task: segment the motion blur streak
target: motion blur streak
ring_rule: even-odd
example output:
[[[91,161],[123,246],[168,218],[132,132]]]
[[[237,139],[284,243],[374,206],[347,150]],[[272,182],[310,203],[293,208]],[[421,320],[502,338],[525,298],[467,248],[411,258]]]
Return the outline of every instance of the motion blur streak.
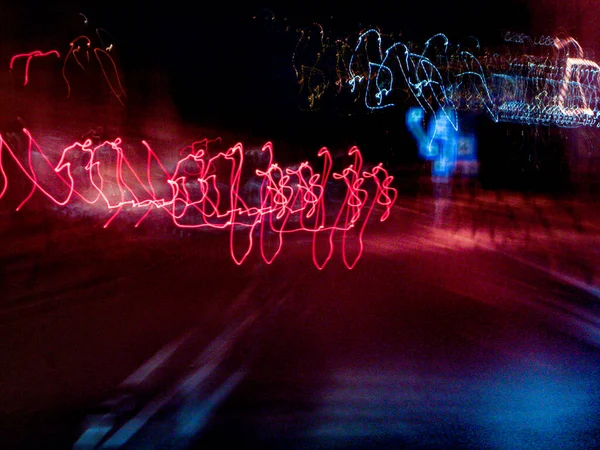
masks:
[[[24,86],[28,85],[29,77],[29,71],[30,63],[33,57],[39,56],[43,57],[44,56],[52,55],[53,54],[60,58],[59,51],[53,50],[47,52],[43,52],[38,50],[32,52],[23,54],[19,54],[15,55],[11,58],[10,65],[10,70],[12,71],[15,63],[17,59],[26,57],[24,80]]]
[[[71,97],[71,83],[69,79],[73,70],[79,70],[86,73],[91,66],[92,62],[97,63],[104,78],[112,93],[122,106],[125,107],[124,101],[127,97],[119,75],[120,69],[115,60],[111,55],[114,51],[114,44],[107,45],[100,32],[107,33],[105,29],[97,28],[96,33],[99,41],[99,45],[95,45],[93,40],[89,37],[85,35],[80,35],[69,43],[69,50],[62,61],[62,76],[67,87],[67,98]],[[30,64],[33,57],[42,57],[52,55],[56,55],[60,60],[61,56],[58,50],[52,50],[45,52],[38,50],[32,52],[16,54],[11,58],[9,67],[12,73],[16,61],[22,58],[26,58],[24,70],[24,81],[23,86],[27,86],[29,82],[29,74]],[[91,54],[95,56],[95,60],[91,58]]]
[[[53,163],[28,130],[23,128],[27,141],[26,159],[15,148],[19,141],[12,145],[0,134],[0,171],[3,183],[0,198],[7,192],[9,181],[2,157],[5,150],[22,175],[31,182],[31,191],[18,206],[19,211],[38,191],[61,208],[75,202],[99,206],[112,215],[103,226],[108,227],[125,209],[145,211],[136,223],[136,228],[155,209],[165,211],[178,228],[196,228],[230,229],[230,253],[236,264],[242,264],[252,250],[255,232],[259,235],[261,257],[268,264],[272,263],[283,247],[283,234],[302,231],[311,233],[313,262],[321,270],[332,258],[335,236],[341,233],[342,257],[346,268],[353,269],[362,254],[364,230],[376,209],[381,210],[380,221],[387,220],[397,197],[397,191],[391,186],[393,179],[381,163],[363,171],[363,158],[357,146],[347,152],[352,164],[338,172],[333,171],[333,160],[328,148],[322,148],[317,155],[323,160],[322,172],[318,172],[306,161],[294,167],[282,167],[274,161],[272,143],[266,143],[260,151],[267,161],[264,167],[254,169],[250,176],[244,176],[244,149],[241,143],[211,157],[208,148],[209,140],[196,141],[179,152],[180,158],[170,172],[146,141],[142,141],[147,153],[146,168],[140,171],[125,155],[121,138],[92,145],[92,139],[74,143],[63,150],[58,162]],[[335,185],[345,193],[342,202],[328,201],[327,194]],[[328,240],[317,240],[317,235],[325,233]]]
[[[476,37],[470,42],[451,43],[445,34],[437,33],[421,45],[410,42],[401,42],[375,28],[364,30],[357,36],[349,36],[342,39],[328,36],[321,25],[314,24],[302,30],[292,60],[300,90],[300,100],[304,110],[319,110],[330,93],[343,99],[344,93],[363,98],[366,108],[374,110],[409,104],[422,108],[424,112],[433,114],[440,109],[484,112],[495,122],[509,122],[565,127],[600,127],[599,84],[600,66],[594,61],[585,57],[583,48],[573,37],[546,37],[535,42],[535,51],[518,54],[504,54],[481,46]],[[515,42],[516,37],[508,35],[506,39]]]

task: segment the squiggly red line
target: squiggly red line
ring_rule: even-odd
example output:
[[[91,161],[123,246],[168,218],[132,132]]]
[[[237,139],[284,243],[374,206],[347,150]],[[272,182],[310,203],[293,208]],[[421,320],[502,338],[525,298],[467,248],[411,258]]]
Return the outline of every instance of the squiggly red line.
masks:
[[[11,59],[9,67],[13,71],[15,61],[20,58],[26,57],[24,80],[23,86],[27,86],[29,79],[29,69],[30,63],[33,57],[41,57],[48,56],[53,54],[60,58],[59,52],[55,50],[51,50],[47,52],[43,52],[39,50],[37,50],[27,53],[14,55]]]
[[[111,46],[105,49],[97,47],[92,48],[92,42],[90,38],[82,34],[71,42],[69,50],[63,60],[62,75],[67,87],[67,98],[71,97],[71,85],[67,72],[67,64],[71,58],[80,69],[86,72],[86,68],[80,59],[79,53],[85,48],[85,58],[90,62],[90,49],[92,49],[97,62],[106,81],[112,93],[123,106],[126,106],[123,100],[127,97],[119,75],[119,70],[115,61],[109,53]],[[60,53],[56,50],[52,50],[45,52],[36,50],[31,52],[14,55],[11,59],[9,67],[12,71],[16,60],[26,57],[24,81],[24,86],[28,85],[30,63],[33,57],[41,57],[53,54],[60,58]],[[111,74],[114,80],[111,80]]]
[[[104,206],[111,215],[103,227],[108,227],[124,209],[147,209],[134,226],[139,226],[154,209],[165,211],[176,227],[229,229],[231,258],[240,266],[252,251],[256,233],[259,239],[260,254],[265,263],[271,264],[282,250],[284,234],[302,231],[312,233],[312,259],[317,269],[323,269],[332,258],[336,236],[341,234],[342,260],[348,270],[354,267],[363,253],[363,234],[377,206],[383,210],[379,221],[387,220],[398,193],[392,186],[393,178],[380,164],[363,171],[363,158],[357,146],[347,152],[353,163],[339,173],[332,171],[332,156],[325,146],[317,154],[324,161],[321,171],[317,173],[307,161],[294,168],[281,166],[274,161],[272,142],[267,142],[259,152],[267,158],[266,167],[253,170],[254,189],[258,192],[258,204],[252,204],[252,198],[244,198],[242,188],[251,182],[242,178],[245,161],[243,144],[238,143],[225,151],[210,155],[208,147],[213,141],[206,140],[198,141],[180,151],[180,157],[172,171],[168,170],[148,143],[141,141],[147,153],[145,170],[140,172],[124,153],[121,138],[92,145],[92,141],[77,142],[65,148],[55,165],[28,131],[23,129],[28,141],[26,160],[0,134],[0,172],[3,183],[0,199],[6,194],[9,181],[3,165],[4,150],[32,185],[31,191],[18,206],[19,211],[38,191],[60,207],[76,201]],[[337,205],[326,199],[328,183],[338,182],[345,187],[345,199]],[[317,244],[317,235],[327,234],[327,243]],[[52,179],[45,179],[39,174],[44,167]],[[76,168],[70,160],[72,154],[81,161]],[[84,178],[74,176],[75,169],[85,172]],[[333,205],[340,208],[332,214],[327,212]],[[364,187],[369,181],[372,186],[371,190]],[[224,176],[228,183],[221,182]]]

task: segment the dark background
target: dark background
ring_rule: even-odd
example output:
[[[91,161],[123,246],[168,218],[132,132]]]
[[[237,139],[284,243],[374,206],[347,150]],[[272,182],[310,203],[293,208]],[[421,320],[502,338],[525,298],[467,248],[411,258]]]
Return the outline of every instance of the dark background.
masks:
[[[247,136],[284,144],[288,154],[280,154],[279,159],[297,160],[315,154],[322,145],[338,151],[357,144],[368,159],[390,165],[419,163],[415,141],[405,128],[405,106],[375,111],[355,107],[351,112],[341,108],[310,112],[302,111],[299,104],[298,85],[292,62],[293,53],[299,37],[299,30],[317,22],[331,35],[342,37],[356,35],[365,28],[378,27],[382,32],[394,34],[398,40],[422,42],[437,33],[445,33],[452,43],[475,36],[483,47],[502,47],[504,31],[532,33],[532,29],[551,32],[536,23],[541,9],[533,10],[529,1],[513,0],[494,5],[474,0],[454,2],[440,1],[394,3],[393,7],[374,2],[353,6],[347,2],[192,2],[74,2],[43,6],[24,3],[6,6],[0,10],[8,26],[1,32],[12,53],[41,48],[67,48],[67,43],[82,34],[93,35],[95,28],[103,28],[106,41],[113,40],[119,64],[126,76],[126,88],[132,101],[145,105],[157,92],[151,81],[156,74],[161,76],[160,95],[171,100],[181,120],[216,129],[225,130],[242,140]],[[488,187],[522,187],[536,178],[545,179],[543,186],[557,186],[556,177],[564,168],[561,130],[539,129],[516,124],[494,124],[486,115],[471,118],[477,136],[483,182]],[[528,158],[550,142],[553,156],[544,175],[529,173]],[[136,115],[145,108],[132,105]],[[547,136],[541,145],[540,134]]]
[[[118,2],[113,0],[100,2],[73,2],[56,5],[33,5],[26,2],[4,7],[0,12],[9,23],[3,37],[20,43],[41,46],[44,41],[62,47],[80,34],[92,34],[95,28],[102,28],[112,35],[124,70],[140,69],[165,71],[169,77],[176,102],[183,114],[204,119],[220,116],[240,116],[249,121],[248,113],[252,111],[279,117],[283,114],[293,114],[298,108],[296,81],[291,58],[299,36],[297,30],[317,22],[323,25],[326,31],[342,38],[377,25],[383,32],[394,33],[402,40],[422,41],[436,33],[445,33],[452,41],[475,35],[481,42],[491,44],[501,41],[501,32],[506,29],[527,30],[530,18],[527,7],[521,0],[504,1],[501,8],[495,9],[474,0],[454,2],[436,0],[427,2],[402,2],[391,8],[382,3],[362,4],[352,8],[348,2],[187,2],[180,1],[156,2]],[[136,90],[136,85],[127,85],[128,90]],[[89,19],[86,25],[81,14]]]

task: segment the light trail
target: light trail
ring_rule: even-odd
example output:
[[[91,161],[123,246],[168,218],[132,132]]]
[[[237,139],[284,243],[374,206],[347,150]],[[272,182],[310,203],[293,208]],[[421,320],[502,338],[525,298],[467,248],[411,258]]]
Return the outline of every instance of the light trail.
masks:
[[[16,61],[21,58],[26,58],[24,73],[24,82],[23,86],[27,85],[29,81],[29,69],[31,61],[33,57],[43,57],[51,55],[54,55],[60,58],[59,52],[55,50],[51,50],[46,52],[43,52],[39,50],[37,50],[27,53],[17,54],[12,57],[9,66],[10,70],[12,71],[14,67]]]
[[[421,45],[411,42],[401,42],[373,27],[343,39],[330,37],[319,24],[313,24],[310,28],[302,29],[292,57],[292,63],[300,88],[299,93],[301,104],[308,110],[320,110],[326,97],[330,103],[338,96],[351,95],[357,99],[362,99],[367,110],[376,110],[400,105],[421,107],[426,114],[434,114],[441,109],[483,112],[496,122],[512,122],[564,127],[600,126],[600,65],[591,59],[585,57],[583,48],[573,37],[553,38],[549,36],[533,39],[527,36],[513,33],[505,34],[506,42],[519,43],[531,42],[536,51],[531,53],[501,54],[481,47],[477,39],[473,38],[474,44],[461,43],[451,44],[447,36],[442,33],[435,34]]]
[[[251,176],[243,176],[247,171],[244,146],[240,143],[213,155],[208,146],[220,140],[200,140],[179,151],[179,158],[172,171],[166,167],[147,141],[141,141],[146,153],[146,167],[138,167],[126,157],[120,138],[94,145],[91,139],[73,144],[63,149],[55,163],[26,128],[22,130],[28,141],[26,155],[20,153],[0,134],[0,171],[2,183],[1,198],[7,193],[10,181],[5,166],[9,160],[16,164],[20,175],[31,184],[31,190],[16,208],[19,212],[37,192],[59,207],[77,203],[98,206],[110,216],[102,226],[107,227],[126,210],[143,212],[141,217],[135,224],[136,228],[155,211],[166,212],[176,228],[229,230],[231,258],[240,266],[251,253],[256,237],[262,259],[270,265],[281,252],[286,234],[301,232],[312,234],[312,259],[317,269],[323,269],[332,258],[336,244],[340,242],[343,263],[349,270],[354,267],[363,253],[363,235],[370,220],[378,211],[380,222],[388,218],[398,193],[392,186],[393,179],[381,163],[366,169],[359,149],[353,146],[347,154],[352,163],[339,172],[333,171],[333,159],[327,147],[317,153],[322,162],[321,170],[315,170],[307,160],[294,167],[281,167],[274,159],[272,143],[268,142],[260,149],[267,162],[263,167],[253,168]],[[339,203],[327,199],[332,185],[344,188],[344,199]],[[323,234],[327,239],[318,239]]]
[[[93,40],[85,35],[80,35],[69,43],[69,49],[62,60],[62,68],[61,72],[67,88],[67,98],[71,97],[71,83],[70,78],[75,70],[80,70],[86,73],[96,65],[95,69],[99,69],[111,92],[124,108],[127,96],[119,74],[119,67],[111,54],[114,50],[114,43],[107,44],[103,38],[103,34],[112,37],[107,31],[101,28],[96,28],[96,35],[100,45],[95,45]],[[61,55],[57,49],[44,52],[36,50],[31,52],[16,54],[10,59],[9,70],[13,71],[16,61],[22,58],[26,59],[24,71],[24,86],[28,85],[31,60],[35,57],[42,57],[54,55],[60,59]],[[82,14],[84,18],[87,25],[87,18]]]

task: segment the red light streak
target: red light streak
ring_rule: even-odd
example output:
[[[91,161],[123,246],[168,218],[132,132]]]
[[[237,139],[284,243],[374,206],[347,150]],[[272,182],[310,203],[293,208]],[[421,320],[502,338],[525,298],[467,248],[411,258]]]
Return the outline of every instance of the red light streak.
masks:
[[[332,156],[325,146],[317,153],[323,162],[321,171],[315,171],[308,161],[293,167],[281,167],[274,159],[272,143],[268,142],[260,149],[268,161],[264,168],[253,168],[253,178],[243,177],[245,165],[243,144],[239,143],[224,151],[211,155],[208,146],[220,139],[198,141],[182,149],[173,170],[169,171],[148,143],[141,141],[147,153],[145,168],[140,172],[126,156],[120,138],[93,145],[91,138],[64,148],[57,163],[53,163],[27,129],[23,129],[28,141],[26,163],[13,147],[0,134],[0,171],[3,182],[0,198],[4,196],[8,188],[9,180],[3,165],[4,150],[32,185],[30,192],[16,209],[21,210],[37,191],[60,207],[79,201],[103,207],[110,215],[103,227],[107,227],[125,210],[143,210],[143,216],[135,223],[136,228],[156,209],[167,213],[175,226],[182,228],[198,228],[229,229],[231,258],[240,266],[253,250],[255,234],[258,234],[260,254],[265,263],[271,264],[282,251],[285,234],[303,232],[312,234],[312,259],[318,269],[322,270],[332,258],[337,235],[342,247],[342,260],[347,269],[353,269],[364,251],[363,234],[376,208],[383,210],[379,221],[387,220],[398,193],[392,186],[393,177],[379,164],[367,170],[363,170],[363,159],[358,147],[352,147],[347,154],[353,162],[339,173],[332,171]],[[335,204],[327,200],[328,184],[337,182],[346,188],[344,200]],[[241,194],[248,185],[258,191],[258,204]],[[327,235],[327,242],[319,245],[317,241],[320,235]],[[74,176],[75,169],[84,170],[85,176]]]
[[[60,58],[59,52],[55,50],[51,50],[47,52],[43,52],[38,50],[32,52],[14,55],[11,59],[9,67],[11,71],[13,70],[15,61],[20,58],[26,58],[24,80],[23,86],[26,86],[28,84],[29,76],[29,69],[30,63],[33,57],[41,57],[48,56],[53,54]]]
[[[88,64],[90,61],[90,49],[92,49],[97,62],[107,83],[113,94],[124,107],[123,99],[126,95],[119,76],[117,66],[113,58],[108,52],[112,49],[112,45],[105,49],[97,47],[92,48],[92,42],[89,37],[82,35],[74,39],[70,44],[70,48],[63,62],[62,74],[67,86],[67,99],[71,94],[71,86],[67,74],[67,65],[71,58],[82,71],[87,71],[87,69],[80,59],[80,52],[84,52]],[[106,67],[108,63],[110,71],[114,76],[115,80],[111,81],[109,72]],[[102,62],[103,58],[107,60],[106,64]]]
[[[96,61],[112,93],[123,106],[125,105],[123,100],[127,97],[119,75],[119,71],[115,61],[109,52],[113,49],[113,45],[111,44],[105,48],[94,47],[90,38],[82,34],[71,42],[69,50],[64,58],[62,68],[62,75],[67,87],[67,98],[71,97],[71,86],[68,73],[69,62],[73,61],[78,68],[87,73],[88,67],[92,60],[89,52],[92,51]],[[14,55],[11,59],[9,68],[12,70],[16,61],[21,58],[26,58],[24,81],[24,86],[28,85],[29,77],[29,69],[31,61],[33,57],[39,57],[48,56],[53,54],[60,58],[60,53],[56,50],[45,52],[38,50],[32,52]],[[102,42],[99,30],[106,31],[98,28],[97,33]]]

